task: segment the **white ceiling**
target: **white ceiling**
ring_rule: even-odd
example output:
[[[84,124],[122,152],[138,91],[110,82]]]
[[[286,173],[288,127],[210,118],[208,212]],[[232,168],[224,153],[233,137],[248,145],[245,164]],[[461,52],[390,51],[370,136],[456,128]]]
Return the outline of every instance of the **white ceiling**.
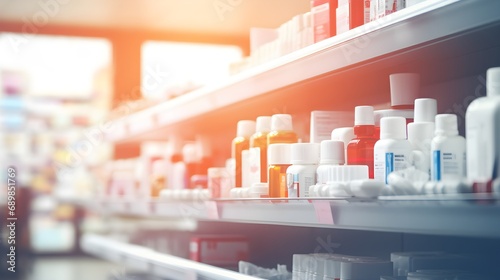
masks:
[[[185,33],[199,33],[229,35],[247,35],[250,27],[277,27],[295,15],[309,10],[310,0],[0,0],[0,21],[30,22],[34,24],[63,25],[119,28],[132,29],[143,29],[180,32]]]

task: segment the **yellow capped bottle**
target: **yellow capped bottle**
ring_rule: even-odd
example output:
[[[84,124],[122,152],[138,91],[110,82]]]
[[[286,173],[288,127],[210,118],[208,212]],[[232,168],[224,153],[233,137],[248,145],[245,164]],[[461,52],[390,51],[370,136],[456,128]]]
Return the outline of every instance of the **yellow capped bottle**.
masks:
[[[292,116],[288,114],[274,114],[271,119],[271,132],[267,136],[267,145],[273,144],[280,143],[298,143],[298,136],[293,130],[292,120]]]
[[[255,132],[255,122],[250,120],[240,120],[237,124],[237,135],[232,141],[232,151],[231,155],[235,160],[235,187],[242,187],[242,150],[249,150],[250,138]]]
[[[250,148],[258,148],[260,156],[260,166],[258,167],[260,170],[260,182],[267,182],[267,136],[270,131],[271,125],[271,116],[259,116],[256,120],[256,133],[253,134],[250,139]]]

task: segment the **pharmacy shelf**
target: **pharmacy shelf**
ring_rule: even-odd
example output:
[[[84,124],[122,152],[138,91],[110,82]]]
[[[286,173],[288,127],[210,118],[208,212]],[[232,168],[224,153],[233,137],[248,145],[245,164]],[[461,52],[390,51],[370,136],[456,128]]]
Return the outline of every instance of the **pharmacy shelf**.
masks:
[[[114,240],[113,238],[92,234],[84,234],[80,241],[80,245],[83,251],[98,257],[114,262],[126,265],[127,267],[151,273],[159,277],[165,277],[169,279],[180,279],[178,280],[195,279],[232,279],[251,280],[262,279],[245,275],[232,271],[188,260],[170,255],[157,252],[151,249]]]
[[[123,116],[124,127],[108,133],[107,140],[119,143],[161,139],[165,140],[170,133],[192,133],[204,130],[214,131],[218,125],[222,128],[232,127],[240,119],[278,111],[332,109],[333,104],[343,104],[351,108],[346,100],[355,100],[359,97],[368,102],[372,101],[385,102],[390,97],[382,95],[388,92],[388,74],[398,71],[417,71],[422,74],[424,83],[479,73],[500,62],[495,48],[500,47],[500,37],[492,35],[500,33],[500,0],[429,0],[420,4],[407,8],[375,21],[281,57],[233,76],[223,83],[204,87],[174,99],[135,113]],[[364,83],[352,83],[361,79]]]
[[[374,200],[370,201],[348,200],[328,200],[292,201],[285,203],[250,203],[246,202],[224,203],[221,207],[220,216],[221,220],[306,226],[378,231],[428,234],[500,238],[500,205],[495,198],[488,197],[485,201],[484,197],[468,198],[461,197],[456,199],[426,200]],[[488,205],[481,204],[488,200]]]
[[[246,199],[235,200],[181,201],[159,201],[139,202],[100,201],[100,209],[112,215],[120,215],[135,216],[143,218],[172,218],[265,224],[362,230],[429,234],[440,235],[462,236],[496,238],[500,237],[500,196],[488,194],[466,194],[462,195],[380,197],[379,199],[362,200],[353,198],[338,198],[298,200]],[[135,208],[144,210],[143,212],[131,210]]]

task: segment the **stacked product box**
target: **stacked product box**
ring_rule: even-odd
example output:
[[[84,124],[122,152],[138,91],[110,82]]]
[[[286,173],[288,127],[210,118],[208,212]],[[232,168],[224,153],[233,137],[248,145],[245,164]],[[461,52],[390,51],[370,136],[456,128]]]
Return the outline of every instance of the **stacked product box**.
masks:
[[[248,239],[244,236],[228,235],[201,235],[199,236],[193,236],[190,241],[189,250],[191,260],[220,267],[237,268],[239,261],[248,261],[249,249]]]
[[[360,26],[370,21],[370,4],[371,4],[369,0],[338,0],[338,7],[336,11],[337,31],[337,35],[347,31]]]

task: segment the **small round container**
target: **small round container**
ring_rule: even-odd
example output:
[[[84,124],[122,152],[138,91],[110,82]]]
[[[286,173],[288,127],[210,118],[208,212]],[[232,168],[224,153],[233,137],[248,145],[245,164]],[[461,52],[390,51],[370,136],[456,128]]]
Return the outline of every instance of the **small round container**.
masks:
[[[268,184],[266,183],[254,183],[248,190],[248,196],[251,198],[263,198],[268,197],[269,189]]]

